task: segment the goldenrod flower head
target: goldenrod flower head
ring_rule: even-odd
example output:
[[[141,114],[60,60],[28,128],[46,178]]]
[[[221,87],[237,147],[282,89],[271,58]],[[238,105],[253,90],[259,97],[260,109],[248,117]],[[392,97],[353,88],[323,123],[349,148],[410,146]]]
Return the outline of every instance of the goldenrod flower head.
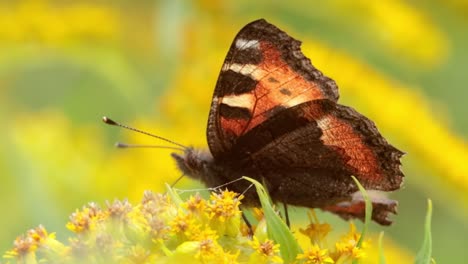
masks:
[[[325,223],[310,223],[307,227],[306,229],[299,229],[300,232],[305,235],[309,237],[312,243],[316,243],[320,241],[323,241],[324,239],[328,234],[331,230],[331,226],[329,224]]]
[[[335,263],[333,259],[329,256],[328,251],[328,249],[321,249],[317,244],[313,244],[305,253],[297,255],[297,259],[302,262],[300,263],[311,264],[330,264]]]
[[[243,199],[243,195],[239,195],[231,191],[226,190],[220,193],[212,193],[210,197],[210,203],[208,205],[207,209],[211,218],[215,218],[220,221],[223,222],[231,218],[239,216],[242,212],[239,210],[240,200]]]
[[[193,219],[191,214],[184,213],[181,211],[179,211],[179,213],[174,219],[171,224],[172,230],[175,233],[183,233],[187,231],[190,226],[194,224],[195,220]]]
[[[171,223],[171,232],[178,237],[180,241],[189,240],[195,239],[200,232],[200,228],[201,224],[198,218],[197,220],[192,213],[186,213],[180,210],[178,215],[176,216]]]
[[[14,242],[14,248],[11,250],[6,252],[4,256],[6,258],[13,258],[25,260],[25,263],[30,263],[27,261],[35,261],[36,257],[36,251],[42,247],[51,252],[62,252],[66,251],[65,247],[59,242],[55,240],[55,234],[53,233],[49,234],[44,227],[41,225],[36,228],[29,230],[26,235],[18,237]]]
[[[138,245],[131,246],[129,250],[128,251],[128,255],[121,259],[120,258],[118,263],[126,263],[130,264],[139,263],[155,263],[157,255],[151,254],[151,252],[146,248],[141,245],[137,244]]]
[[[78,233],[94,229],[97,223],[108,216],[100,209],[98,205],[94,203],[91,203],[87,206],[83,207],[83,210],[81,211],[78,210],[70,216],[70,220],[66,225],[68,229],[76,233]]]
[[[145,191],[144,196],[141,202],[141,206],[142,206],[141,210],[144,215],[151,216],[164,216],[170,218],[175,215],[176,215],[178,210],[177,207],[170,198],[169,196],[157,193],[154,193],[149,191]]]
[[[335,244],[336,250],[336,254],[341,258],[346,257],[344,258],[359,259],[365,257],[365,253],[364,249],[368,247],[369,243],[368,241],[364,241],[361,246],[362,247],[357,247],[357,245],[361,235],[358,232],[357,234],[355,225],[351,221],[350,226],[350,231],[345,235]]]
[[[122,201],[116,200],[111,204],[108,202],[106,202],[107,208],[108,206],[108,211],[109,217],[114,218],[116,218],[124,220],[127,216],[127,214],[131,212],[133,208],[133,206],[126,200]]]
[[[196,258],[201,259],[204,261],[216,259],[216,257],[222,255],[223,250],[221,246],[219,245],[217,241],[218,237],[215,231],[207,229],[204,229],[198,236],[199,247],[198,252],[195,256]]]
[[[309,214],[310,223],[305,230],[301,228],[299,229],[300,233],[301,233],[307,236],[310,240],[312,244],[318,243],[324,240],[325,238],[331,230],[331,226],[329,224],[325,223],[319,223],[314,211],[312,210]]]
[[[193,213],[197,213],[199,214],[204,213],[206,206],[206,201],[198,194],[195,195],[190,197],[183,205],[183,207]]]
[[[266,239],[261,243],[255,235],[252,241],[249,242],[250,245],[255,251],[250,257],[249,263],[282,263],[283,261],[279,255],[279,251],[280,245],[276,244],[272,240]]]
[[[41,225],[34,229],[30,229],[27,233],[27,236],[33,239],[36,244],[38,245],[43,243],[47,238],[52,237],[50,238],[55,238],[55,234],[51,234],[49,235],[45,228]]]
[[[240,229],[240,220],[241,212],[239,208],[240,204],[240,200],[243,199],[243,195],[239,195],[231,191],[226,190],[219,193],[212,193],[210,197],[210,202],[207,206],[206,210],[210,219],[210,226],[218,231],[219,235],[225,235],[233,237],[239,233]]]
[[[22,237],[17,237],[13,243],[14,247],[12,250],[6,252],[4,256],[6,258],[13,258],[18,257],[16,258],[21,259],[28,254],[28,253],[36,251],[37,245],[34,240],[31,237],[27,236],[20,236]]]
[[[183,262],[194,263],[229,263],[222,260],[232,258],[231,254],[226,255],[223,249],[218,242],[218,237],[215,231],[208,229],[206,229],[199,232],[193,240],[190,240],[183,242],[177,246],[175,250],[173,251],[166,252],[167,258],[164,259],[166,263],[179,263]]]
[[[170,228],[168,223],[176,216],[178,211],[177,207],[171,200],[169,196],[148,191],[145,190],[143,198],[141,202],[138,207],[138,210],[134,210],[132,213],[135,219],[139,219],[142,226],[148,228],[152,238],[157,239],[161,238],[166,239]]]
[[[264,213],[262,209],[257,207],[256,207],[254,208],[253,209],[253,214],[255,218],[256,219],[258,220],[256,221],[262,221],[260,220],[264,219]]]

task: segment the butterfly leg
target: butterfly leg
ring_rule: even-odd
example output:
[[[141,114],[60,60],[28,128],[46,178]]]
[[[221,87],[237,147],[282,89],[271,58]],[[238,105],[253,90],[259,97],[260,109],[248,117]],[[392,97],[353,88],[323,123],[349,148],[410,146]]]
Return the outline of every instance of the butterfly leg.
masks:
[[[174,188],[177,183],[185,176],[185,173],[184,173],[176,179],[170,186],[172,188]]]
[[[243,210],[242,212],[242,218],[247,226],[249,231],[248,232],[249,236],[252,237],[253,237],[254,234],[252,226],[245,214]]]
[[[285,216],[286,223],[289,229],[290,229],[290,221],[289,217],[288,208],[286,203],[283,203]]]

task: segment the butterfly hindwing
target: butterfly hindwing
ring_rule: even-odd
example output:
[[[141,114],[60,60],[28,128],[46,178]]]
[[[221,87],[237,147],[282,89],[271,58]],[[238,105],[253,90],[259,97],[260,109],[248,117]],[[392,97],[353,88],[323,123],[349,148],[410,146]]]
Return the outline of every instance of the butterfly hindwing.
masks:
[[[324,75],[311,64],[310,60],[303,55],[300,49],[300,41],[294,39],[273,25],[262,19],[253,22],[245,26],[234,39],[224,63],[213,96],[207,131],[209,147],[214,156],[218,156],[228,151],[234,145],[238,138],[263,122],[279,111],[308,101],[325,98],[336,102],[339,96],[335,82]]]
[[[261,175],[268,181],[269,175],[284,169],[286,172],[303,171],[310,174],[303,182],[329,181],[331,179],[350,180],[351,175],[356,176],[363,186],[369,189],[388,191],[394,190],[400,187],[403,177],[400,167],[400,157],[404,154],[392,146],[383,138],[376,128],[373,122],[349,107],[343,106],[326,99],[321,99],[303,103],[279,112],[238,139],[237,144],[233,146],[229,154],[229,158],[235,160],[250,160]]]
[[[403,175],[400,169],[400,157],[404,154],[392,146],[380,135],[373,122],[349,107],[336,104],[326,99],[321,99],[303,103],[278,113],[242,136],[232,148],[227,159],[239,161],[242,167],[254,168],[249,175],[266,184],[273,200],[294,205],[327,210],[346,218],[354,217],[363,218],[364,213],[363,200],[355,200],[354,195],[358,190],[351,177],[355,176],[367,190],[389,191],[398,189],[402,183]],[[374,200],[373,219],[381,224],[387,225],[391,223],[387,216],[391,213],[395,213],[396,202],[385,198]]]

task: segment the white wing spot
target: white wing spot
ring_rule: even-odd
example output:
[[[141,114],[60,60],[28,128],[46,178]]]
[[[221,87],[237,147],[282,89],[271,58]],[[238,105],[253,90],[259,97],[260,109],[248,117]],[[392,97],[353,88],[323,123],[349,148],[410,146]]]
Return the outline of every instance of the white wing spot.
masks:
[[[245,75],[249,75],[258,67],[257,65],[249,64],[239,64],[235,63],[233,64],[227,64],[223,65],[222,70],[223,71],[231,70],[238,73]]]
[[[258,40],[248,40],[240,38],[236,40],[235,45],[239,50],[243,50],[252,48],[255,49],[259,49],[260,46],[258,45],[260,44]]]
[[[318,125],[322,130],[322,131],[326,131],[329,128],[331,121],[329,117],[323,117],[317,120],[316,121]],[[322,137],[325,136],[325,132],[322,136]]]
[[[288,107],[292,107],[308,101],[311,100],[305,95],[298,95],[300,96],[295,96],[290,100],[283,104]]]
[[[236,95],[224,96],[222,99],[222,103],[228,105],[232,107],[237,107],[242,108],[251,109],[254,104],[255,100],[254,96],[252,94],[248,93],[243,93],[245,94]]]

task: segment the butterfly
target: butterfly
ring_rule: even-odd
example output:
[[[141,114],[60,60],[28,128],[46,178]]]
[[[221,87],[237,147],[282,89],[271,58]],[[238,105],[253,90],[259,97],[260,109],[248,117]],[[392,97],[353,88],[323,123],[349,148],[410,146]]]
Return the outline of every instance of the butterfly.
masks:
[[[180,170],[189,177],[200,180],[209,187],[221,186],[233,181],[227,188],[238,193],[244,192],[251,183],[246,181],[234,181],[245,175],[264,183],[274,202],[303,207],[318,208],[334,213],[346,219],[353,218],[364,219],[364,202],[350,176],[354,175],[367,190],[371,190],[373,209],[372,219],[382,225],[392,224],[388,214],[396,213],[397,202],[386,198],[378,193],[400,189],[403,179],[400,158],[404,153],[391,145],[381,135],[373,122],[352,108],[337,103],[339,95],[336,83],[313,66],[300,50],[301,42],[261,18],[248,24],[236,36],[229,50],[223,65],[215,88],[208,120],[207,131],[208,150],[187,147],[182,154],[171,153]],[[258,206],[259,202],[256,192],[252,189],[245,192],[244,206]]]

